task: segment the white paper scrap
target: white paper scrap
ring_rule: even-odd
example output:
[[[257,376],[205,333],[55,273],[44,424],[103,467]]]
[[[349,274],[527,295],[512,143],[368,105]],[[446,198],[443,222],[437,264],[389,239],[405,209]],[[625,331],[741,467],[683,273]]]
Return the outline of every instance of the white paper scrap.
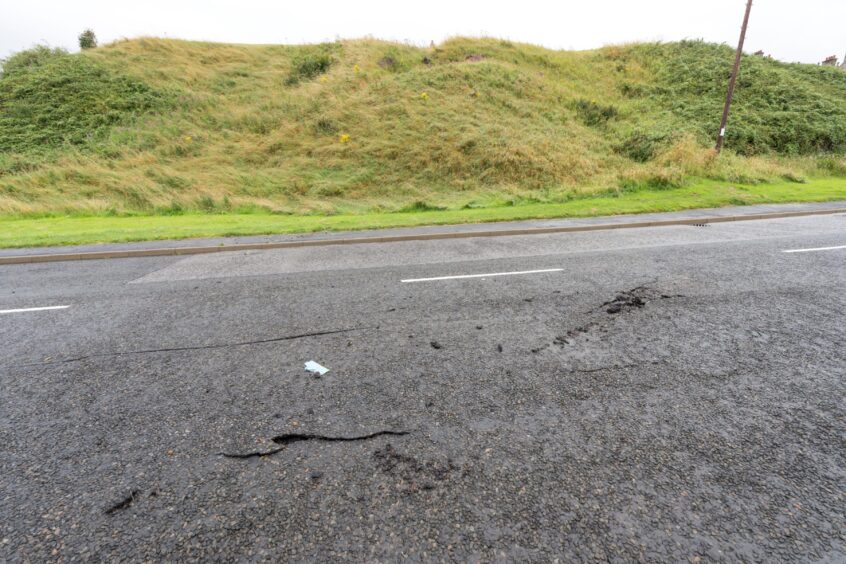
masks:
[[[305,370],[306,370],[314,374],[320,375],[324,375],[330,370],[314,361],[309,361],[305,363]]]

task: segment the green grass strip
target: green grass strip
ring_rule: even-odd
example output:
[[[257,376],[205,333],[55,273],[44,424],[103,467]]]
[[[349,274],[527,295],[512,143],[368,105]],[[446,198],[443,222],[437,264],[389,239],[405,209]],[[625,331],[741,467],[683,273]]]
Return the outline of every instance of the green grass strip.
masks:
[[[840,178],[815,179],[803,184],[787,182],[749,186],[713,181],[702,181],[685,188],[655,191],[648,190],[580,199],[562,203],[546,203],[494,208],[351,215],[313,216],[294,216],[263,214],[191,214],[171,216],[89,217],[54,217],[30,219],[0,218],[0,248],[14,248],[233,236],[305,233],[323,231],[344,231],[434,225],[648,213],[769,203],[818,202],[846,199],[846,179]]]

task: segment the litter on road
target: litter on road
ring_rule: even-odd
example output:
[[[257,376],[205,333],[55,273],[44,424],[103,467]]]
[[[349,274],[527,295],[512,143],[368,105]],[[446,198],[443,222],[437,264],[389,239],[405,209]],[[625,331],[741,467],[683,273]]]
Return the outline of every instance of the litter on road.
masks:
[[[309,361],[305,363],[305,370],[318,375],[322,376],[328,373],[329,369],[321,365],[314,361]]]

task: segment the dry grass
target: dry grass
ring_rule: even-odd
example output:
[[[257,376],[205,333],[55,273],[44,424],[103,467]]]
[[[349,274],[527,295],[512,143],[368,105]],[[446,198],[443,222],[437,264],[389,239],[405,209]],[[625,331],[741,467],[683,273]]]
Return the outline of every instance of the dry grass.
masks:
[[[146,38],[120,42],[82,54],[116,73],[125,73],[175,97],[176,103],[168,113],[138,115],[89,146],[62,147],[45,154],[0,154],[0,215],[177,213],[263,210],[286,214],[324,214],[396,211],[411,206],[457,208],[565,201],[585,194],[681,186],[696,177],[748,183],[842,173],[846,168],[843,155],[821,159],[772,155],[749,158],[728,153],[718,159],[707,147],[708,140],[689,132],[662,141],[653,157],[638,163],[618,150],[632,132],[659,124],[662,130],[674,130],[680,122],[646,98],[629,96],[626,89],[655,82],[655,72],[623,46],[588,52],[553,51],[491,39],[453,39],[432,50],[369,40],[347,41],[321,47],[227,45]],[[328,52],[333,62],[326,73],[292,82],[298,62]],[[588,124],[575,103],[581,99],[613,107],[618,114],[606,122]]]

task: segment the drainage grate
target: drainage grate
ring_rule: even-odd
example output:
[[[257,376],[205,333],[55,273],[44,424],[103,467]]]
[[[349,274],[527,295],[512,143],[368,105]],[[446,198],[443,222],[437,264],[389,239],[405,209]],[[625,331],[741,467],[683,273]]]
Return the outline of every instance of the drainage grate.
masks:
[[[704,228],[705,227],[710,227],[710,224],[708,223],[693,223],[695,224],[690,224],[691,226],[696,227]]]

